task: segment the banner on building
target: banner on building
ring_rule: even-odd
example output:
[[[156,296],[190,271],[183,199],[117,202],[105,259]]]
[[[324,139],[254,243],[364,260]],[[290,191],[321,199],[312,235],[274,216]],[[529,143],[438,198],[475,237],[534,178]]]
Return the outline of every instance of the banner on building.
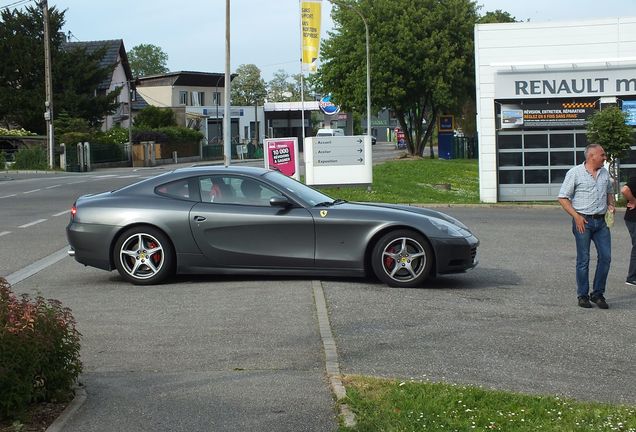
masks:
[[[551,102],[547,104],[501,104],[501,129],[534,128],[569,127],[586,126],[588,117],[595,113],[598,110],[597,101],[591,102]]]
[[[319,55],[320,39],[321,13],[321,0],[301,0],[301,14],[302,58],[302,66],[304,71],[313,72],[317,71],[317,64]]]

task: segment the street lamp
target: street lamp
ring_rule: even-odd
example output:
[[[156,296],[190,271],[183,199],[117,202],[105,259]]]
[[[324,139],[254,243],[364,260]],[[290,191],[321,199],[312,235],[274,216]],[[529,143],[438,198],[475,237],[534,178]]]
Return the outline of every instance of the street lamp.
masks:
[[[365,27],[366,47],[366,80],[367,92],[366,96],[367,100],[367,134],[370,138],[371,134],[371,96],[370,73],[370,64],[369,41],[369,31],[367,22],[365,18],[362,14],[357,8],[350,4],[342,2],[338,0],[330,0],[331,3],[340,6],[344,6],[352,10],[361,18],[363,22]]]

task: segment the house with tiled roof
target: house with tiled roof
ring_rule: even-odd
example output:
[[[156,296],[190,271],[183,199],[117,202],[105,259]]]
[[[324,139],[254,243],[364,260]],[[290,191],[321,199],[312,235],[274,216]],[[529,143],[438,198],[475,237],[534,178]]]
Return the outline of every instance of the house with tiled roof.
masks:
[[[114,126],[128,127],[131,116],[131,103],[134,110],[134,103],[131,91],[133,80],[132,73],[122,38],[112,40],[92,41],[76,42],[68,42],[64,45],[69,48],[81,48],[85,49],[87,53],[92,53],[105,47],[106,51],[100,62],[100,66],[112,66],[112,73],[109,78],[100,83],[96,91],[101,94],[105,94],[118,88],[122,88],[117,100],[118,103],[117,110],[104,118],[102,125],[102,130],[106,130],[110,129]]]

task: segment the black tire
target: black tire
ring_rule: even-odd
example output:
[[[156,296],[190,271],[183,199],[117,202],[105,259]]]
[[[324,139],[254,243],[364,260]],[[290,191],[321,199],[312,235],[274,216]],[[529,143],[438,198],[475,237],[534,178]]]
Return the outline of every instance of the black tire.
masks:
[[[396,230],[383,235],[376,244],[373,249],[371,262],[373,270],[378,278],[389,286],[407,288],[420,286],[430,276],[434,260],[432,249],[427,240],[419,233],[409,230]]]
[[[113,250],[113,259],[116,267],[122,278],[136,285],[149,285],[160,284],[173,274],[175,266],[174,249],[167,236],[156,228],[145,226],[131,228],[125,231],[118,237]]]

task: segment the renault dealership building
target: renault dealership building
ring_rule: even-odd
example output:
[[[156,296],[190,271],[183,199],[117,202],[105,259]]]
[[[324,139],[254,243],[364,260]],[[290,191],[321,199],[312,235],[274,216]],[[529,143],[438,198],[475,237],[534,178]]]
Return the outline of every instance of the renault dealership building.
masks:
[[[628,113],[628,124],[636,127],[636,17],[572,22],[481,24],[475,27],[477,122],[479,145],[480,198],[482,202],[555,200],[567,170],[584,160],[583,151],[587,144],[586,129],[588,117],[603,107],[617,105]],[[621,182],[636,174],[636,145],[627,160],[621,160]]]

